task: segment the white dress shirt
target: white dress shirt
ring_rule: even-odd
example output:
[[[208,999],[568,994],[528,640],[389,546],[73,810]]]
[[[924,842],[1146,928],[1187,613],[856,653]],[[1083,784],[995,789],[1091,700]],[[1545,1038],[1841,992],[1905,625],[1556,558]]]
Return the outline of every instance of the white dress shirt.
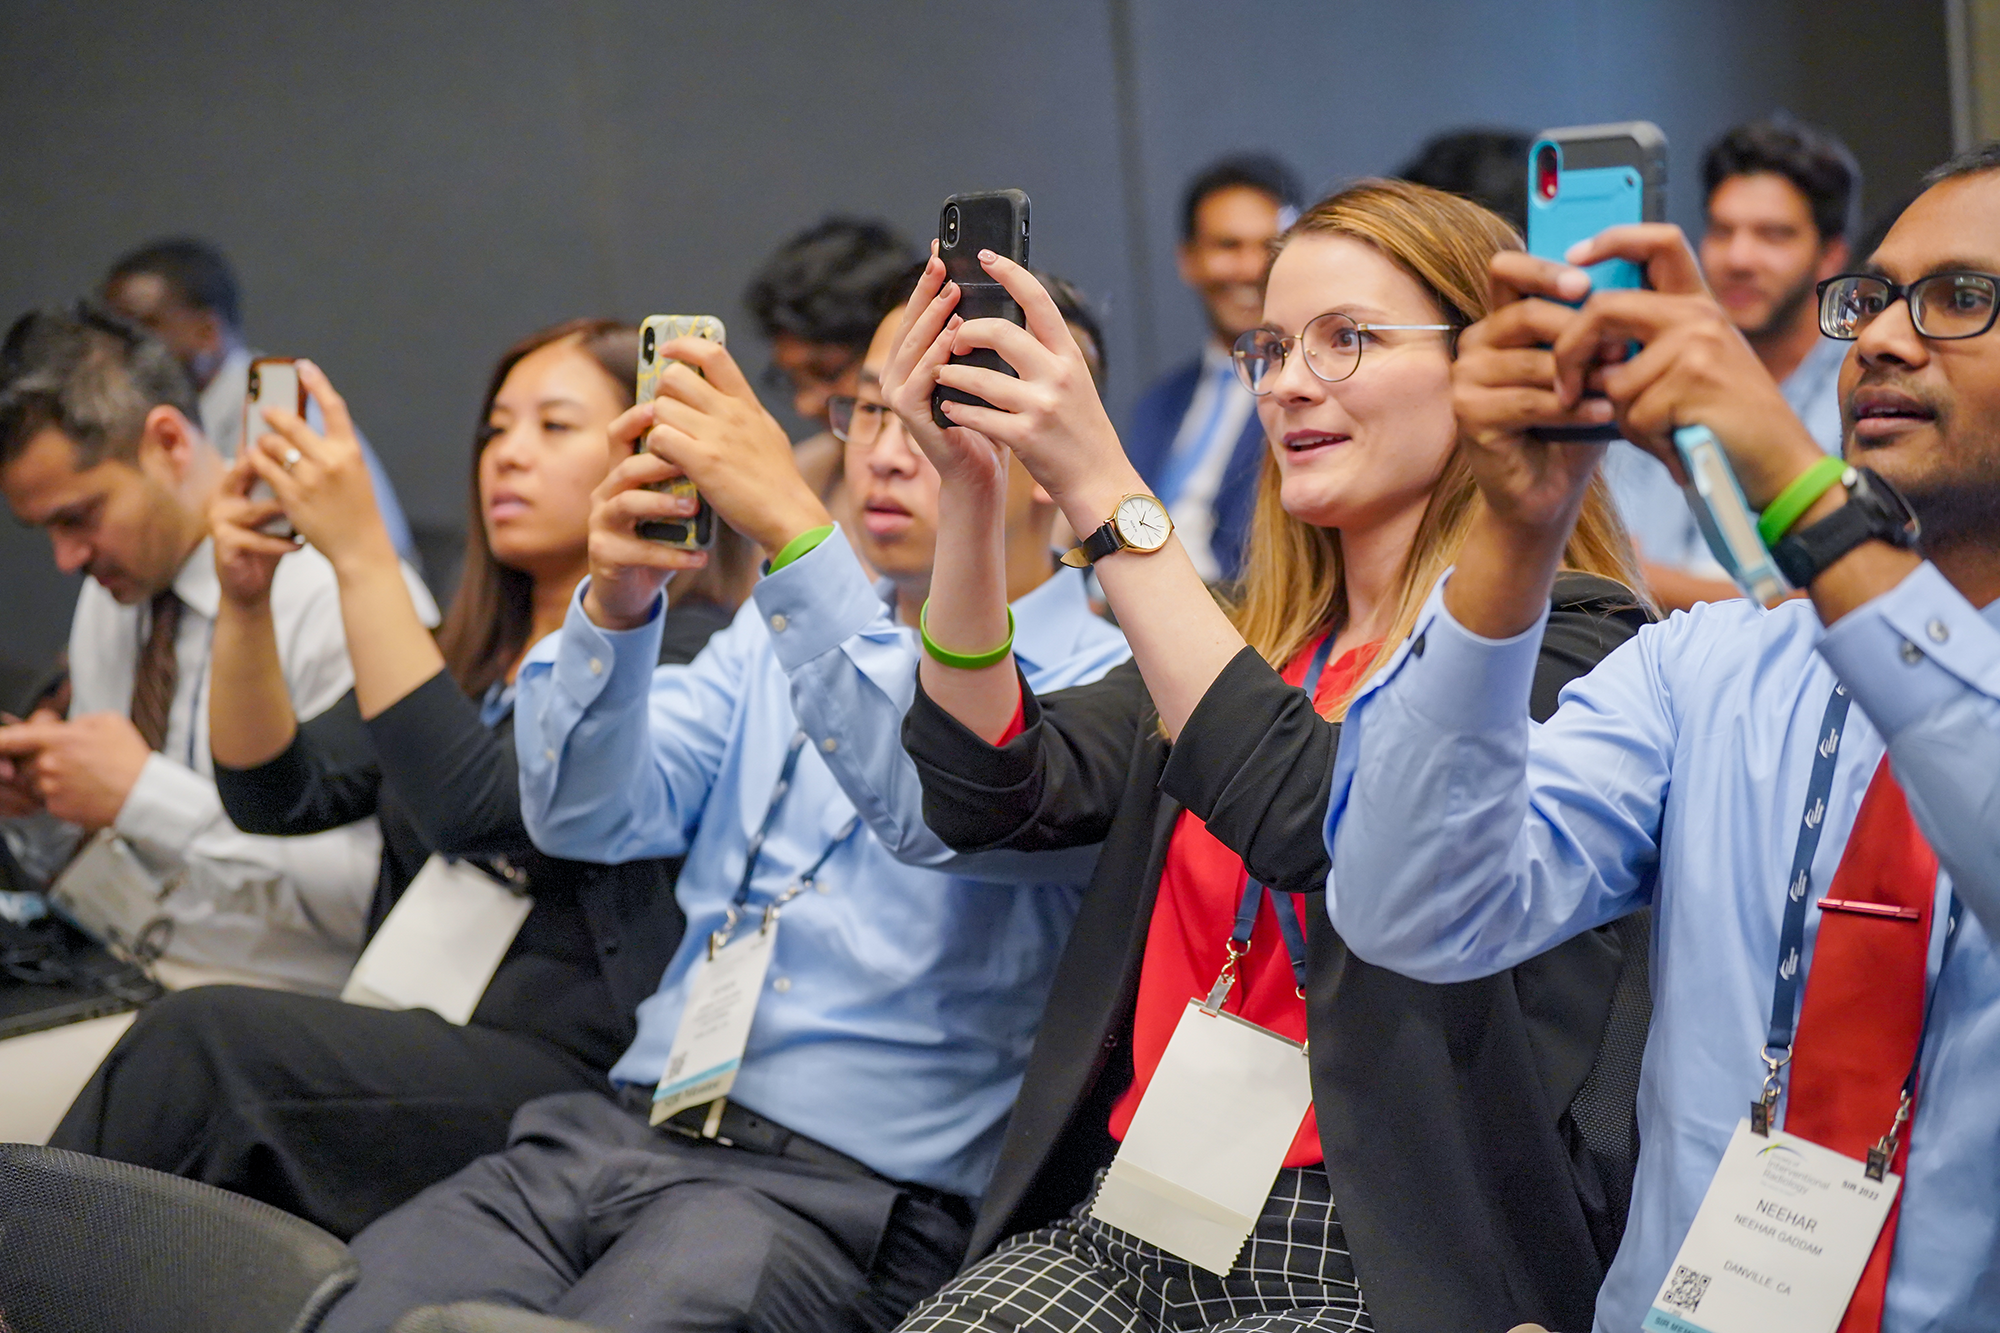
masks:
[[[1160,495],[1186,550],[1204,581],[1212,582],[1222,575],[1211,546],[1215,524],[1214,499],[1257,400],[1238,379],[1229,349],[1212,340],[1204,345],[1200,378],[1163,469],[1169,477],[1186,466],[1185,480],[1173,488],[1173,495]]]
[[[220,593],[211,541],[205,540],[185,561],[172,587],[184,606],[176,636],[177,677],[163,749],[149,758],[112,826],[161,883],[161,910],[175,923],[165,961],[249,977],[286,989],[337,994],[357,955],[380,854],[380,833],[372,819],[310,837],[278,838],[243,835],[227,820],[213,782],[208,727],[211,646]],[[307,547],[281,561],[272,587],[272,604],[279,655],[296,716],[308,719],[337,701],[353,684],[332,568],[319,553]],[[151,624],[148,605],[122,606],[99,583],[87,579],[79,593],[69,643],[73,717],[104,711],[128,716],[136,668]],[[435,605],[414,574],[404,571],[421,616],[435,622]]]

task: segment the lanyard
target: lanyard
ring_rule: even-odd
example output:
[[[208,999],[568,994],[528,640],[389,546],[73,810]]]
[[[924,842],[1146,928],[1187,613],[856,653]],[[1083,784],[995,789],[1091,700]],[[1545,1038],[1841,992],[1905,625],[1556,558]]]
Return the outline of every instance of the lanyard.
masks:
[[[1270,895],[1293,971],[1299,997],[1303,1000],[1306,981],[1306,950],[1304,933],[1293,895],[1276,893],[1248,876],[1227,947],[1224,965],[1202,1007],[1212,1013],[1220,1010],[1236,980],[1236,964],[1248,952],[1255,922],[1264,896]],[[1334,639],[1330,630],[1311,656],[1302,685],[1310,704],[1329,658]]]
[[[711,958],[725,945],[742,917],[763,846],[775,822],[793,779],[799,759],[808,738],[805,730],[799,729],[792,738],[764,818],[747,845],[744,870],[722,925],[710,935],[709,954]],[[814,884],[817,874],[831,856],[858,828],[861,819],[857,813],[840,829],[820,855],[796,881],[764,907],[764,928],[770,928],[782,907]]]
[[[1838,751],[1851,701],[1845,686],[1836,684],[1818,731],[1815,755],[1788,884],[1769,1028],[1761,1055],[1768,1069],[1760,1098],[1752,1104],[1751,1127],[1756,1134],[1768,1135],[1782,1069],[1790,1062],[1803,977],[1802,948],[1810,872],[1823,829]],[[1867,1174],[1880,1180],[1895,1153],[1897,1137],[1909,1116],[1939,987],[1934,981],[1927,995],[1917,1048],[1902,1088],[1900,1104],[1890,1131],[1869,1152]],[[1956,940],[1963,907],[1953,894],[1949,899],[1945,940],[1938,971],[1940,981]]]

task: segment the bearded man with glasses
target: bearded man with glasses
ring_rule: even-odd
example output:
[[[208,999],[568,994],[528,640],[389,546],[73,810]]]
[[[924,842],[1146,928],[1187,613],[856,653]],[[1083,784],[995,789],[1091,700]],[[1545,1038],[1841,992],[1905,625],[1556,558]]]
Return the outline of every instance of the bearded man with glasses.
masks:
[[[1492,279],[1514,299],[1465,332],[1453,383],[1462,439],[1485,501],[1455,569],[1434,590],[1409,644],[1351,705],[1332,782],[1327,907],[1334,926],[1364,959],[1432,983],[1486,976],[1642,904],[1654,907],[1653,1016],[1639,1094],[1641,1149],[1630,1224],[1596,1305],[1599,1330],[1838,1326],[1844,1333],[2000,1326],[2000,1293],[1990,1279],[2000,1237],[2000,696],[2000,343],[1992,335],[2000,270],[2000,143],[1940,167],[1862,271],[1819,284],[1820,332],[1850,346],[1840,373],[1845,459],[1826,458],[1702,280],[1679,232],[1665,225],[1613,229],[1571,256],[1583,266],[1616,256],[1645,264],[1654,290],[1592,294],[1582,271],[1515,254],[1495,259]],[[1671,460],[1676,429],[1705,426],[1723,446],[1777,567],[1810,601],[1713,603],[1646,629],[1567,690],[1555,715],[1530,729],[1527,684],[1550,581],[1599,450],[1534,440],[1534,428],[1615,420],[1629,441]],[[1599,348],[1633,342],[1643,349],[1621,365],[1598,364]]]

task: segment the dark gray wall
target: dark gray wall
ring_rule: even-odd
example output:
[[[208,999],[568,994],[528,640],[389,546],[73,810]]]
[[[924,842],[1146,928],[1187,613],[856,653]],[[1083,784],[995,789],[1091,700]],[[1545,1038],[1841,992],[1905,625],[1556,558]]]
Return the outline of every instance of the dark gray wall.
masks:
[[[1674,146],[1674,219],[1699,220],[1691,179],[1700,145],[1731,122],[1785,105],[1850,137],[1884,200],[1945,153],[1949,137],[1941,6],[1737,0],[1645,4],[1323,0],[1015,0],[1004,6],[635,3],[315,4],[276,0],[152,8],[87,0],[10,0],[0,17],[0,317],[89,288],[116,252],[162,232],[192,231],[220,241],[240,266],[253,340],[270,351],[316,356],[348,395],[421,525],[461,525],[471,412],[495,353],[527,330],[578,313],[721,312],[749,363],[763,360],[738,299],[746,274],[785,235],[830,209],[879,213],[922,238],[951,190],[1018,184],[1034,196],[1036,261],[1079,281],[1108,313],[1114,410],[1196,343],[1199,313],[1172,275],[1175,201],[1183,179],[1217,152],[1259,145],[1287,154],[1315,186],[1390,168],[1429,133],[1468,121],[1542,126],[1644,116],[1662,124]],[[0,661],[42,661],[62,642],[72,588],[54,576],[39,535],[0,529]],[[1852,68],[1871,74],[1865,95],[1829,82]]]

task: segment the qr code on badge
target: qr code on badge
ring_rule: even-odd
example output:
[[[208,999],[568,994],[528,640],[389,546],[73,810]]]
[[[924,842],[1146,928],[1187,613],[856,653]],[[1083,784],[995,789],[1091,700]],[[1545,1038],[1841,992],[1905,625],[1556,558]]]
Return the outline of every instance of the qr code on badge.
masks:
[[[1707,1289],[1710,1279],[1708,1275],[1698,1273],[1683,1265],[1678,1266],[1662,1297],[1663,1304],[1690,1313],[1695,1312]]]

